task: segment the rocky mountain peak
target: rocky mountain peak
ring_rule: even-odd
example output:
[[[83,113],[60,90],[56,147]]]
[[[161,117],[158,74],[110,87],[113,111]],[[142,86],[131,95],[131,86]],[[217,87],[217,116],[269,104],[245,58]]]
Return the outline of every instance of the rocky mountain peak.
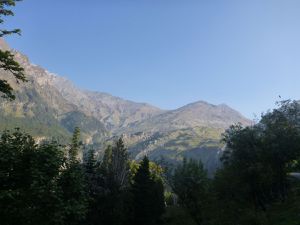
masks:
[[[0,38],[0,49],[5,51],[9,51],[10,49],[10,48],[6,41],[2,38]]]
[[[84,90],[80,89],[68,79],[52,73],[40,66],[32,64],[26,55],[14,50],[15,58],[25,70],[29,82],[13,86],[16,91],[17,100],[13,102],[0,101],[0,130],[16,127],[23,127],[31,132],[37,138],[51,137],[56,135],[66,141],[76,126],[80,127],[83,140],[89,144],[95,145],[97,150],[101,152],[104,143],[111,140],[115,137],[123,136],[133,157],[139,159],[146,154],[153,159],[157,159],[163,156],[172,161],[180,160],[184,156],[205,160],[204,164],[209,167],[214,167],[218,160],[218,153],[222,148],[220,141],[222,132],[231,125],[235,123],[241,123],[246,126],[252,123],[235,110],[224,104],[214,105],[204,101],[198,101],[174,110],[164,110],[146,103],[139,103],[123,99],[106,93]],[[4,40],[0,38],[0,49],[10,49]],[[7,79],[7,74],[0,70],[0,78]]]

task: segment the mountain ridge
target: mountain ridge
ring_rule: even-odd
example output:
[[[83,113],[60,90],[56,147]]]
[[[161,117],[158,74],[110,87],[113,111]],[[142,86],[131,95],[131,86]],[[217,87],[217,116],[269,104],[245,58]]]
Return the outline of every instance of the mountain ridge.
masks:
[[[145,155],[156,160],[163,157],[172,162],[180,160],[184,157],[191,157],[203,160],[207,168],[216,168],[217,157],[222,149],[220,142],[222,132],[231,125],[235,123],[240,123],[246,126],[253,123],[237,111],[224,104],[214,105],[204,101],[197,101],[173,110],[164,110],[146,103],[138,103],[105,93],[79,89],[72,81],[48,71],[40,66],[32,64],[27,56],[17,51],[13,50],[16,59],[24,69],[29,82],[18,84],[13,80],[9,80],[16,91],[17,100],[13,102],[9,102],[3,99],[0,100],[0,111],[2,115],[0,123],[0,129],[12,128],[14,126],[23,127],[30,130],[34,136],[41,139],[56,134],[66,140],[76,126],[81,128],[84,143],[92,145],[101,153],[106,143],[117,137],[123,136],[127,144],[129,151],[134,158],[139,159]],[[0,78],[5,79],[10,75],[0,70]],[[0,48],[5,49],[9,48],[4,41],[0,41]]]

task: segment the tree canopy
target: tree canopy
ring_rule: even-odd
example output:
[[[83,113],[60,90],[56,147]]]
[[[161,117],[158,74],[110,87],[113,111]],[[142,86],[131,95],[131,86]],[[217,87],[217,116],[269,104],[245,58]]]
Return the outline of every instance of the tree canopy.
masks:
[[[25,82],[27,81],[25,75],[24,70],[20,65],[14,58],[14,54],[7,50],[1,49],[0,50],[0,69],[7,72],[7,74],[11,75],[15,78],[17,83],[21,82]],[[4,25],[5,20],[3,19],[8,16],[13,16],[14,12],[10,8],[15,6],[17,1],[18,2],[22,0],[1,0],[0,3],[0,24]],[[3,94],[2,97],[12,100],[15,99],[15,95],[13,93],[13,89],[7,80],[8,79],[0,79],[0,92],[4,93]],[[2,38],[8,35],[16,34],[20,35],[21,31],[20,29],[11,29],[13,30],[0,29],[0,38]]]
[[[224,133],[225,148],[222,159],[222,166],[213,178],[208,178],[202,162],[189,159],[185,159],[170,170],[170,176],[164,176],[165,170],[161,166],[145,157],[142,161],[131,160],[122,138],[117,140],[102,152],[97,152],[80,143],[80,129],[76,128],[69,144],[62,146],[52,141],[36,142],[33,137],[17,129],[13,131],[4,131],[0,137],[0,216],[2,225],[33,225],[37,224],[56,225],[175,225],[183,224],[192,225],[297,225],[299,221],[300,196],[299,192],[300,182],[292,178],[289,173],[299,171],[300,153],[300,107],[298,102],[285,101],[280,103],[279,107],[262,115],[261,121],[253,126],[245,127],[234,125]]]

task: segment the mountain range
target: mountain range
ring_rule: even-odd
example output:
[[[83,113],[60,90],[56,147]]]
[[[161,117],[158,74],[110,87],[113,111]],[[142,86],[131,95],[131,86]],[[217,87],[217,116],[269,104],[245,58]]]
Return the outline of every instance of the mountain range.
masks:
[[[171,163],[179,161],[184,157],[191,157],[197,159],[201,159],[208,170],[212,171],[216,168],[219,161],[219,156],[224,144],[220,142],[222,133],[232,124],[240,123],[246,126],[253,123],[235,110],[224,104],[215,105],[202,101],[195,102],[174,110],[164,110],[146,103],[138,103],[110,95],[105,93],[83,90],[75,86],[70,80],[50,72],[40,66],[32,64],[27,56],[11,48],[1,38],[0,43],[0,49],[11,50],[14,54],[16,59],[24,69],[28,82],[19,84],[4,71],[0,71],[0,79],[8,79],[15,90],[16,100],[10,101],[0,98],[0,130],[11,129],[18,126],[30,133],[38,140],[46,139],[53,137],[63,142],[69,139],[75,127],[80,126],[83,142],[94,146],[99,153],[103,152],[105,144],[122,135],[128,147],[131,157],[140,159],[147,154],[152,160],[166,160]]]

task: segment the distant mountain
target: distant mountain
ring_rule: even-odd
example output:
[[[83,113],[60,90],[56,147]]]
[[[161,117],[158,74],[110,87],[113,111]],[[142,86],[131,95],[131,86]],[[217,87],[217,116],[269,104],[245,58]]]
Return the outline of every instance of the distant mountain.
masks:
[[[52,83],[56,78],[57,76],[36,65],[30,63],[29,59],[24,55],[14,50],[15,57],[25,70],[26,76],[29,82],[17,84],[15,80],[7,73],[3,71],[0,72],[0,78],[9,79],[9,82],[16,91],[16,101],[8,101],[4,99],[0,99],[0,111],[1,115],[0,120],[0,130],[9,129],[16,127],[24,128],[37,138],[42,139],[50,137],[54,137],[66,141],[70,136],[72,131],[76,126],[80,126],[82,129],[83,139],[88,143],[92,143],[93,136],[105,136],[108,132],[103,124],[95,118],[82,112],[75,104],[65,99],[58,89],[53,87]],[[8,49],[7,45],[1,39],[0,46],[3,49]],[[79,118],[84,118],[84,121],[76,120]],[[87,124],[93,124],[98,126],[87,126]]]
[[[202,160],[210,171],[214,170],[219,161],[219,156],[224,144],[220,142],[222,133],[232,124],[240,123],[246,126],[253,123],[244,117],[238,112],[224,104],[218,105],[213,105],[203,101],[192,103],[178,109],[164,112],[147,119],[138,122],[125,129],[121,129],[120,133],[127,134],[123,136],[129,141],[133,140],[130,148],[133,156],[137,159],[141,158],[145,155],[149,155],[152,159],[160,160],[161,158],[176,162],[184,157],[189,157]]]
[[[146,155],[155,160],[164,160],[175,163],[185,157],[190,157],[202,160],[209,171],[214,171],[219,161],[219,154],[222,150],[223,145],[220,141],[222,132],[232,124],[240,123],[246,126],[252,123],[236,111],[224,104],[220,105],[213,105],[203,101],[195,102],[174,110],[163,110],[145,103],[138,103],[130,101],[104,93],[82,90],[67,79],[51,73],[39,66],[32,64],[26,56],[14,50],[16,60],[24,67],[29,82],[17,85],[15,81],[5,71],[0,71],[0,78],[7,78],[16,91],[17,100],[12,102],[0,98],[0,129],[11,129],[15,127],[23,128],[39,139],[54,137],[66,142],[77,125],[81,128],[83,139],[87,144],[91,144],[101,152],[106,142],[122,135],[126,142],[132,157],[138,159]],[[0,39],[0,48],[9,49],[8,45]]]
[[[74,86],[73,82],[61,77],[57,76],[51,81],[51,85],[58,90],[66,100],[74,104],[86,114],[92,116],[96,118],[100,121],[104,123],[108,130],[112,131],[116,131],[120,128],[125,128],[129,126],[133,123],[146,119],[150,118],[155,115],[162,113],[163,111],[158,108],[145,103],[137,103],[119,98],[120,97],[115,97],[109,94],[97,92],[87,91],[82,90]]]
[[[228,128],[232,124],[240,123],[246,125],[252,124],[251,122],[236,111],[224,104],[220,105],[213,105],[203,101],[197,101],[199,102],[192,103],[175,110],[171,110],[164,112],[158,114],[147,119],[131,124],[132,126],[126,129],[126,131],[131,130],[136,132],[145,131],[161,131],[170,131],[174,130],[191,128],[196,127],[207,127],[219,129],[224,129]]]

